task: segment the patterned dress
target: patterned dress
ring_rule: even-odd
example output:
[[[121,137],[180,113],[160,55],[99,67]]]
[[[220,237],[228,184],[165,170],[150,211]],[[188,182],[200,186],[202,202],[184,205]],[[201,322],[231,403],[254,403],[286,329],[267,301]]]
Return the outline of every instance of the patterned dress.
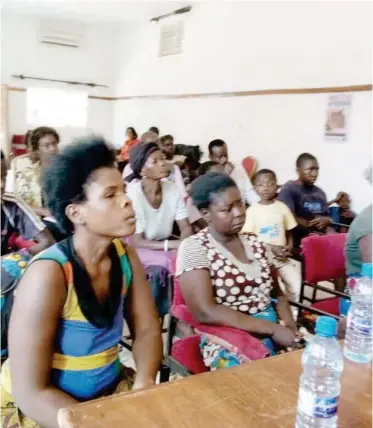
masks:
[[[247,257],[250,263],[242,263],[222,245],[216,241],[210,233],[207,227],[195,235],[183,241],[178,252],[176,273],[178,277],[185,272],[200,269],[204,269],[209,271],[214,294],[215,302],[245,314],[263,318],[276,322],[277,318],[271,303],[272,278],[270,268],[273,262],[273,254],[257,236],[249,233],[239,235]],[[221,347],[210,343],[202,337],[202,353],[206,364],[212,368],[216,365],[222,367],[221,361],[212,363],[211,355],[208,355],[206,346],[216,354],[222,355]],[[266,344],[272,352],[272,344],[267,341]],[[235,360],[242,360],[238,356]],[[223,355],[227,354],[224,349]]]
[[[43,206],[42,193],[40,181],[41,167],[40,161],[32,162],[29,153],[18,157],[13,160],[11,167],[14,175],[13,192],[21,199],[33,208],[42,208]]]
[[[216,303],[224,305],[249,315],[253,315],[266,309],[271,303],[270,292],[272,288],[272,280],[270,268],[273,258],[272,254],[254,234],[241,234],[240,238],[247,256],[251,263],[247,264],[240,262],[224,247],[213,238],[206,227],[195,235],[184,240],[179,249],[177,261],[177,277],[185,272],[200,269],[209,270]]]

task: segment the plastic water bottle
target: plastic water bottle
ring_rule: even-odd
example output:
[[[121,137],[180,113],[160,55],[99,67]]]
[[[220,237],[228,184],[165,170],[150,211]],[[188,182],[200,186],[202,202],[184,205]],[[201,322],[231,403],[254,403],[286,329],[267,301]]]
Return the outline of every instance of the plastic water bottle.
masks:
[[[338,418],[337,414],[340,391],[340,377],[343,370],[343,354],[336,338],[338,325],[336,320],[330,317],[325,316],[321,316],[317,319],[316,326],[316,334],[313,339],[309,342],[304,351],[302,359],[303,371],[300,381],[297,416],[295,428],[336,428],[338,424]]]
[[[361,276],[356,282],[355,286],[351,291],[351,304],[347,318],[346,335],[344,345],[344,356],[353,361],[359,363],[369,363],[372,359],[372,264],[366,263],[362,265]]]

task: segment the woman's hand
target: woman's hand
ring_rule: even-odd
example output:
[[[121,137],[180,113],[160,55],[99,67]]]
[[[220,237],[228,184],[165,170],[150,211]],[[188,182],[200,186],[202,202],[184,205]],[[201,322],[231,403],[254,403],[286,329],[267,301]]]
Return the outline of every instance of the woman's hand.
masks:
[[[46,217],[50,217],[52,215],[49,209],[47,208],[43,208],[43,207],[41,208],[34,208],[35,213],[39,216],[43,218]]]
[[[271,337],[274,342],[282,347],[286,348],[294,346],[297,338],[297,336],[294,331],[288,327],[282,325],[276,324],[275,324],[274,328],[274,332]]]
[[[335,200],[336,203],[339,203],[341,199],[347,196],[347,194],[345,192],[341,191],[340,192],[339,191]]]
[[[181,241],[179,240],[169,240],[168,243],[168,249],[171,250],[177,250],[179,248]]]

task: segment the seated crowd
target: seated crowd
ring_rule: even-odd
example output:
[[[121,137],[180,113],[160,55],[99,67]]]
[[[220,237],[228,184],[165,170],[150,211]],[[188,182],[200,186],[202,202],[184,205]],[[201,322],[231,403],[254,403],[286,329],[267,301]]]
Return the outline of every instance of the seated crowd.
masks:
[[[302,280],[300,266],[301,240],[308,235],[344,232],[351,225],[346,253],[349,274],[356,274],[362,262],[371,261],[372,210],[371,205],[353,221],[355,215],[350,209],[350,197],[341,191],[334,200],[328,201],[325,192],[315,184],[319,174],[319,165],[315,156],[305,152],[296,159],[297,178],[279,187],[275,171],[264,169],[257,171],[251,180],[242,166],[229,161],[228,145],[220,139],[212,140],[208,147],[209,161],[201,164],[199,147],[189,148],[175,145],[172,135],[159,136],[159,130],[153,126],[139,138],[133,127],[126,129],[127,140],[118,155],[103,139],[96,137],[83,138],[59,151],[59,136],[53,128],[41,127],[26,134],[29,153],[13,160],[6,184],[8,166],[3,153],[1,158],[2,254],[2,357],[11,356],[2,364],[1,377],[2,427],[57,427],[57,411],[74,403],[154,384],[162,359],[161,319],[169,310],[168,286],[172,254],[177,254],[176,273],[186,303],[194,319],[203,324],[220,325],[240,329],[260,339],[270,356],[302,346],[302,336],[296,323],[297,311],[288,302],[298,302]],[[233,365],[244,362],[233,351],[202,336],[200,346],[204,364],[212,370],[225,365],[214,356],[221,355]],[[117,348],[123,334],[124,319],[131,333],[136,372],[121,365]],[[371,168],[367,178],[371,181]]]

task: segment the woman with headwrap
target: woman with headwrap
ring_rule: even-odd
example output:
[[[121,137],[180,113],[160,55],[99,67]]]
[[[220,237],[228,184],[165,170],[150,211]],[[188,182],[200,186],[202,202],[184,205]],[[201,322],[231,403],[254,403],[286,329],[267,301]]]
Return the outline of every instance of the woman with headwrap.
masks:
[[[165,251],[177,249],[181,241],[193,233],[188,218],[187,210],[182,197],[175,183],[163,180],[169,173],[165,156],[155,142],[136,145],[130,153],[130,162],[133,173],[131,178],[140,180],[128,188],[128,195],[132,200],[136,215],[136,232],[133,239],[134,246],[148,249]],[[180,240],[170,240],[175,220],[180,230]]]
[[[137,144],[130,152],[130,164],[133,172],[131,178],[133,182],[127,188],[127,194],[132,201],[136,217],[136,232],[132,239],[132,244],[137,247],[138,255],[145,269],[152,293],[153,298],[156,304],[159,316],[162,318],[169,310],[168,292],[169,286],[169,251],[176,250],[182,240],[192,234],[192,228],[188,220],[188,213],[183,198],[178,189],[176,184],[171,181],[162,179],[168,176],[169,172],[165,156],[156,143]],[[170,239],[175,221],[180,229],[180,239]]]

